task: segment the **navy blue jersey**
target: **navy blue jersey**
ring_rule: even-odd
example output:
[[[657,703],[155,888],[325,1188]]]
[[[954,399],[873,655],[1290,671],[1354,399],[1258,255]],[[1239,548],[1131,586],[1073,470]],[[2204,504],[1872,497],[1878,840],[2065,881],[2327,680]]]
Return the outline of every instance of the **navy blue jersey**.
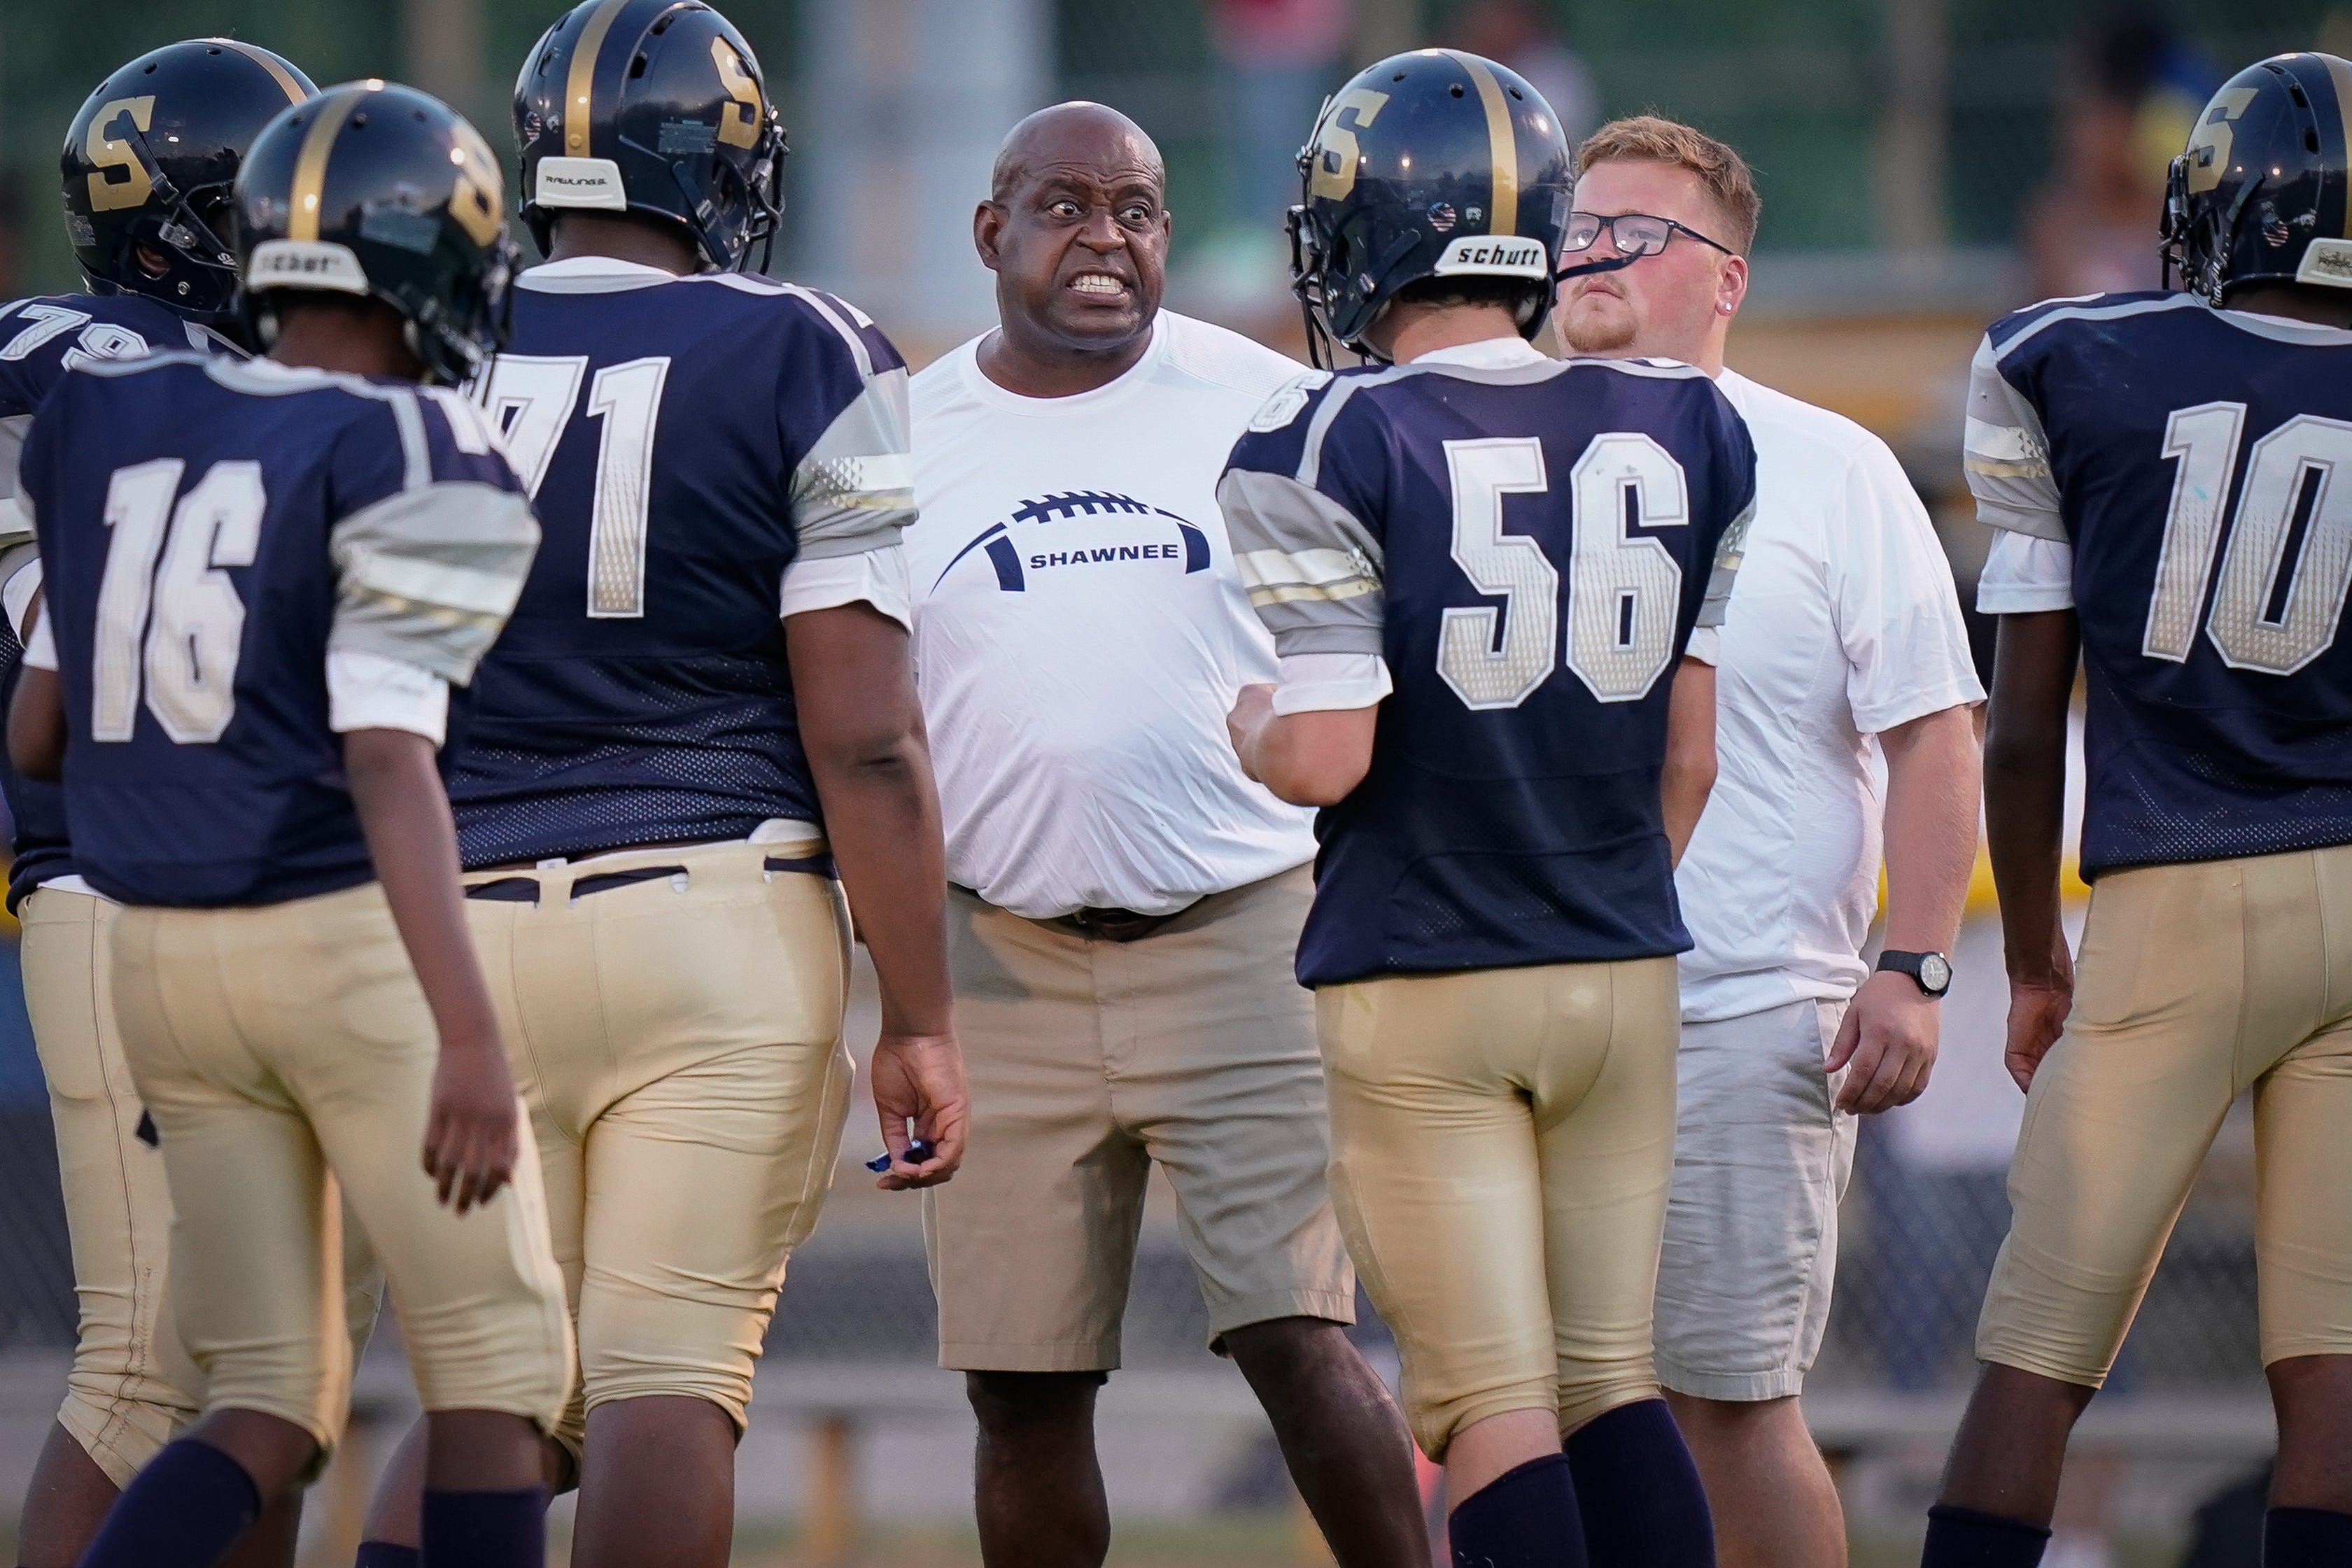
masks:
[[[68,366],[97,359],[133,358],[162,350],[227,348],[226,342],[201,327],[187,322],[154,300],[134,295],[35,297],[0,308],[0,552],[31,538],[16,497],[18,455],[35,413]],[[5,902],[11,911],[38,883],[73,872],[61,794],[57,787],[23,779],[0,757],[0,789],[10,811],[15,843]],[[0,640],[0,705],[12,697],[20,649],[11,627]],[[17,564],[0,559],[0,581]]]
[[[1316,899],[1297,951],[1297,977],[1310,987],[1372,976],[1658,956],[1689,947],[1675,900],[1660,794],[1672,675],[1696,623],[1718,624],[1754,492],[1754,454],[1743,422],[1703,372],[1677,364],[1545,359],[1514,341],[1391,368],[1310,376],[1275,396],[1237,445],[1220,491],[1243,577],[1282,654],[1380,655],[1394,688],[1380,707],[1370,773],[1347,799],[1319,814]]]
[[[377,655],[463,685],[519,591],[537,534],[517,481],[476,409],[453,392],[183,352],[79,366],[64,376],[30,429],[20,470],[46,569],[44,621],[62,678],[68,734],[65,794],[77,868],[98,891],[128,904],[201,907],[275,904],[363,883],[373,874],[330,720],[329,650]]]
[[[463,861],[474,868],[649,843],[745,838],[767,819],[822,820],[798,732],[781,620],[786,572],[796,563],[894,548],[911,510],[905,371],[897,352],[867,319],[831,298],[764,278],[728,274],[685,277],[602,258],[582,258],[526,272],[516,292],[513,335],[478,391],[532,492],[546,538],[510,625],[479,673],[473,727],[451,775]]]
[[[2136,865],[2204,861],[2352,842],[2352,650],[2337,637],[2352,570],[2352,489],[2335,476],[2352,473],[2352,333],[2214,308],[2190,295],[2118,295],[2046,302],[1996,323],[1979,353],[1972,380],[1965,466],[1986,523],[2070,545],[2088,693],[2083,874]]]

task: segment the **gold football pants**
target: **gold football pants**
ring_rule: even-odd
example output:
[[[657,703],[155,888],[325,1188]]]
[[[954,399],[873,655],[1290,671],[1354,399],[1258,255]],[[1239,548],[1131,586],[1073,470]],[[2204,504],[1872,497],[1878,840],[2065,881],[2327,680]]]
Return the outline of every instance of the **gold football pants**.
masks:
[[[2204,1157],[2234,1096],[2252,1089],[2258,1178],[2256,1257],[2262,1354],[2266,1364],[2299,1355],[2352,1354],[2352,845],[2322,850],[2109,873],[2097,880],[2081,947],[2073,1011],[2033,1080],[2008,1184],[2014,1216],[1986,1299],[1977,1343],[1979,1358],[2094,1388],[2105,1379]]]
[[[1507,1411],[1554,1410],[1565,1433],[1622,1404],[1659,1396],[1652,1360],[1653,1301],[1674,1158],[1679,1008],[1675,959],[1663,958],[1381,977],[1319,989],[1318,1027],[1329,1082],[1333,1201],[1364,1283],[1400,1345],[1406,1416],[1419,1447],[1437,1460],[1461,1428]]]
[[[424,997],[379,885],[258,907],[189,909],[124,906],[114,915],[112,1000],[132,1077],[158,1127],[173,1208],[170,1272],[174,1320],[190,1355],[207,1381],[205,1407],[255,1409],[299,1426],[331,1450],[345,1419],[352,1359],[343,1277],[345,1205],[380,1259],[424,1407],[512,1412],[551,1429],[570,1390],[572,1352],[527,1122],[514,1182],[465,1217],[440,1203],[420,1163],[439,1043]]]
[[[647,1395],[702,1397],[744,1426],[753,1375],[790,1253],[813,1229],[832,1177],[855,1069],[842,1040],[849,931],[837,884],[808,868],[824,845],[731,842],[620,852],[525,871],[471,873],[467,912],[520,1085],[531,1107],[556,1253],[576,1318],[583,1378],[557,1435],[577,1452],[589,1408]]]

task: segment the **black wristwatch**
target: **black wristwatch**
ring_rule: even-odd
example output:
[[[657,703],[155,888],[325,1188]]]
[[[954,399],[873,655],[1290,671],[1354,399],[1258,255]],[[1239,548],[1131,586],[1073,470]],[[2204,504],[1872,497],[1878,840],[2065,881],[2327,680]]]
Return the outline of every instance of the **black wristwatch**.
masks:
[[[1941,998],[1948,991],[1952,977],[1952,968],[1948,956],[1938,952],[1913,952],[1887,949],[1882,951],[1875,965],[1876,970],[1899,972],[1910,976],[1924,994],[1932,998]]]

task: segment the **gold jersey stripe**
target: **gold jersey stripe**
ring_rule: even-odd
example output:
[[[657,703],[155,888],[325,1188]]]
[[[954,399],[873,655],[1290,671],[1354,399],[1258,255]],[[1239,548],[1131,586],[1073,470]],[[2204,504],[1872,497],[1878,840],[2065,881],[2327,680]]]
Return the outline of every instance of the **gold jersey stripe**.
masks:
[[[267,51],[232,38],[221,37],[209,41],[236,51],[262,66],[288,96],[289,104],[300,104],[310,96],[277,57]]]
[[[1471,76],[1484,107],[1489,134],[1492,162],[1492,191],[1487,234],[1505,237],[1516,234],[1518,197],[1517,150],[1510,107],[1503,88],[1483,58],[1460,51],[1445,50]]]
[[[2322,55],[2334,87],[2341,132],[2347,146],[2352,146],[2352,68],[2348,68],[2346,62],[2330,55]],[[2344,237],[2352,238],[2352,191],[2347,191],[2346,197],[2346,218]]]
[[[288,239],[314,242],[318,239],[324,183],[330,156],[341,129],[370,88],[356,85],[321,102],[299,151],[289,196],[289,211]]]
[[[629,0],[604,0],[591,15],[572,52],[568,71],[564,109],[564,144],[567,156],[591,157],[590,131],[594,72],[604,42],[617,14]]]

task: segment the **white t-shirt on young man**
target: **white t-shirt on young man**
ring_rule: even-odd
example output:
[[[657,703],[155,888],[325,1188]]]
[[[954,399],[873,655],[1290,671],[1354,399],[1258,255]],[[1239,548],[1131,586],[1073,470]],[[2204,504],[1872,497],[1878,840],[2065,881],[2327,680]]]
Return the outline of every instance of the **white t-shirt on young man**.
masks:
[[[1314,854],[1310,813],[1283,803],[1242,774],[1224,722],[1240,685],[1276,679],[1276,656],[1239,582],[1215,491],[1231,447],[1266,399],[1304,367],[1225,329],[1163,310],[1143,359],[1111,384],[1055,400],[1022,397],[992,383],[977,366],[977,338],[926,369],[911,385],[917,522],[904,533],[915,608],[913,649],[945,821],[949,879],[999,906],[1037,920],[1094,906],[1161,915],[1306,863]]]
[[[1748,424],[1758,458],[1756,510],[1718,645],[1717,780],[1676,876],[1682,913],[1697,946],[1679,960],[1684,1021],[1731,1019],[1802,999],[1847,999],[1868,974],[1859,956],[1875,911],[1886,772],[1874,736],[1942,709],[1982,702],[1950,569],[1927,514],[1889,448],[1857,423],[1725,371],[1717,382]]]

